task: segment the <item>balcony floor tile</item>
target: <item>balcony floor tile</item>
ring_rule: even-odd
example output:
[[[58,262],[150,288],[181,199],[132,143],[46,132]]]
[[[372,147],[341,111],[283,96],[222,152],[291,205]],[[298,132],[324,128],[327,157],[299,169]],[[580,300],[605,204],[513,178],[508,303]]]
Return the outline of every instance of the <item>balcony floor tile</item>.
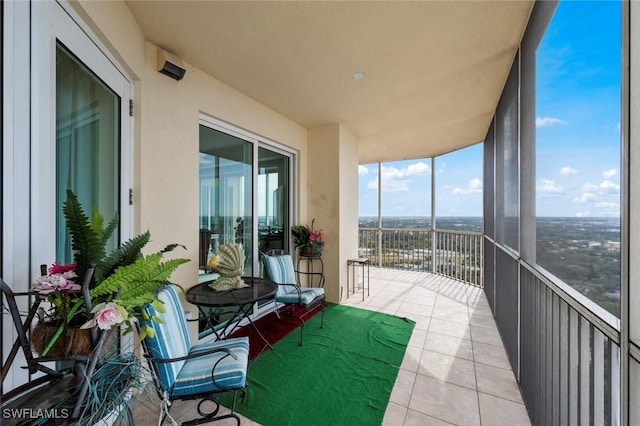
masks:
[[[430,331],[427,334],[424,346],[425,349],[460,358],[470,360],[474,360],[474,352],[471,340],[461,339]]]
[[[342,304],[407,317],[417,322],[390,398],[383,422],[384,426],[465,425],[519,425],[527,426],[531,424],[520,392],[483,290],[442,276],[423,272],[394,270],[370,267],[370,295],[362,302],[362,292],[343,299]],[[151,425],[157,423],[159,404],[133,404],[138,425]],[[178,421],[183,420],[179,415],[195,409],[197,403],[178,401],[171,412]],[[253,426],[258,424],[241,416],[243,425]]]
[[[486,425],[505,426],[529,426],[530,422],[528,414],[524,405],[520,403],[514,402],[483,393],[479,393],[479,400],[482,423]]]
[[[455,384],[476,390],[476,383],[475,370],[473,361],[464,359],[427,350],[423,350],[421,359],[419,363],[418,374],[428,376],[444,382]]]

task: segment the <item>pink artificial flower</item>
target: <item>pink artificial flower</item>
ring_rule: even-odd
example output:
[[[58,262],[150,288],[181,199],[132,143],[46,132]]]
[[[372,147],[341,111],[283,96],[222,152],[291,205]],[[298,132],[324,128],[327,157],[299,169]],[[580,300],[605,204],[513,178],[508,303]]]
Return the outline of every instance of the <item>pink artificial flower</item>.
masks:
[[[43,276],[36,279],[33,283],[33,289],[42,294],[49,294],[58,291],[76,291],[81,289],[81,286],[75,283],[64,276],[56,274],[56,275]]]
[[[315,242],[316,238],[316,237],[315,233],[311,233],[310,236],[310,238],[309,238],[311,242]]]
[[[49,274],[64,274],[68,272],[73,272],[74,276],[78,276],[76,275],[75,274],[75,270],[77,266],[75,263],[67,264],[59,264],[55,262],[54,262],[48,270]]]
[[[91,312],[95,314],[93,319],[82,325],[82,328],[91,328],[97,326],[103,330],[109,330],[114,325],[121,323],[125,319],[117,305],[112,302],[107,303],[99,303]]]

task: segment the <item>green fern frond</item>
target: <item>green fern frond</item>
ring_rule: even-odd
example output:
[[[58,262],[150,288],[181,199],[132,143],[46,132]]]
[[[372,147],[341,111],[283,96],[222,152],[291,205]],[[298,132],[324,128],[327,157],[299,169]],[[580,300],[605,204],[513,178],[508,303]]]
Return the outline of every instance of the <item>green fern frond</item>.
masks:
[[[100,235],[102,240],[104,218],[96,206],[93,206],[91,212],[91,222],[90,224],[91,228],[96,235]]]
[[[149,292],[140,296],[128,298],[125,300],[119,299],[122,305],[129,311],[139,306],[154,302],[157,297],[155,291],[153,292]]]
[[[109,239],[113,234],[117,228],[119,224],[119,216],[116,212],[114,216],[107,225],[102,234],[102,237],[101,242],[103,246],[106,246],[106,244]]]
[[[155,294],[164,283],[169,284],[168,280],[170,276],[177,268],[181,264],[188,262],[188,259],[172,259],[148,269],[144,277],[127,288],[121,290],[119,298],[127,300],[149,292]]]
[[[110,252],[108,256],[103,259],[100,263],[100,269],[103,277],[109,277],[118,267],[130,265],[136,261],[141,257],[141,249],[150,241],[150,234],[148,230],[147,232],[134,237],[124,243],[119,247]]]
[[[171,275],[177,268],[179,266],[189,261],[189,259],[179,258],[175,259],[171,259],[157,265],[157,267],[148,270],[145,278],[146,280],[158,282],[167,281]]]
[[[165,281],[136,281],[131,283],[128,288],[121,291],[119,295],[119,299],[123,300],[125,303],[129,303],[129,301],[146,295],[155,295],[160,287],[169,282]]]
[[[104,247],[101,245],[99,233],[96,233],[76,196],[71,190],[67,190],[67,199],[63,205],[63,214],[67,224],[67,228],[71,236],[72,246],[74,253],[74,260],[77,265],[76,273],[81,277],[84,277],[88,264],[104,257]]]
[[[120,267],[114,271],[114,273],[93,289],[90,292],[91,297],[104,296],[118,292],[118,298],[124,300],[139,296],[148,293],[156,291],[161,284],[165,283],[178,266],[189,261],[188,259],[172,259],[161,264],[162,253],[158,252],[148,256],[139,258],[137,261],[130,265]]]
[[[140,282],[149,281],[146,277],[148,274],[148,269],[153,268],[160,263],[162,253],[157,253],[146,257],[142,257],[132,264],[119,267],[105,280],[90,291],[91,297],[103,295],[111,293],[128,291],[134,282]]]

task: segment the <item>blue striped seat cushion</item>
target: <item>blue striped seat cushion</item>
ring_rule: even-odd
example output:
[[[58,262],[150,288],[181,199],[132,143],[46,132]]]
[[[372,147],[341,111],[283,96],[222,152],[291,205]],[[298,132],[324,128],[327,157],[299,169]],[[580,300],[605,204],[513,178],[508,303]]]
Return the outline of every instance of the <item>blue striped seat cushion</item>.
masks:
[[[175,381],[171,394],[173,396],[182,396],[231,389],[243,388],[246,384],[246,377],[249,349],[249,342],[248,337],[240,337],[195,345],[190,352],[190,355],[218,348],[225,348],[231,351],[237,358],[226,356],[226,352],[219,352],[189,359],[185,362]],[[217,361],[225,357],[215,368],[215,384],[212,380],[212,370]]]
[[[307,305],[312,302],[316,298],[324,295],[324,288],[301,288],[301,294],[299,299],[297,291],[292,292],[275,297],[276,302],[291,304],[292,303],[301,303]]]

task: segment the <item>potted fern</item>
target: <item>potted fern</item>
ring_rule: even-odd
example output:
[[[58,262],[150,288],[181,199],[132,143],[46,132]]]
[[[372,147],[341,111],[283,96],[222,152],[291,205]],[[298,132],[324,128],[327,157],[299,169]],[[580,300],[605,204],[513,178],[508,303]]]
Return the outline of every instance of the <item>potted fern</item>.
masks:
[[[151,302],[160,312],[163,308],[157,298],[157,292],[166,285],[171,274],[182,264],[189,261],[182,258],[163,260],[163,255],[180,245],[172,244],[159,251],[145,256],[141,251],[150,239],[150,232],[146,232],[134,237],[109,253],[105,249],[107,241],[117,227],[118,221],[117,214],[105,227],[103,215],[94,207],[90,218],[83,210],[76,196],[71,190],[67,190],[67,199],[63,207],[66,225],[71,237],[75,263],[68,265],[54,264],[49,270],[49,275],[44,275],[33,282],[33,288],[50,302],[48,311],[40,310],[39,327],[54,324],[55,332],[49,337],[31,340],[49,340],[34,349],[45,357],[60,338],[69,335],[70,330],[76,328],[109,330],[113,327],[123,326],[126,333],[131,332],[138,319],[146,319],[142,306]],[[87,304],[80,290],[80,285],[74,281],[78,277],[85,277],[90,267],[96,265],[89,286],[89,296],[92,310],[87,313]],[[68,342],[61,344],[66,348],[61,355],[66,355],[79,343]],[[140,338],[144,338],[150,329],[140,328]],[[37,325],[31,336],[38,336]]]

